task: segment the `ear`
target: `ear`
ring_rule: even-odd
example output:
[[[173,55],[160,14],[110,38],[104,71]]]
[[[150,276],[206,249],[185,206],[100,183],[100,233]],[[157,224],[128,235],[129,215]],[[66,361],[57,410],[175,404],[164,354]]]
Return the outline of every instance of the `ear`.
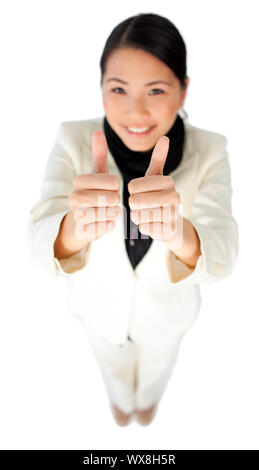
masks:
[[[190,77],[186,77],[185,82],[186,85],[184,89],[181,88],[181,96],[180,105],[179,109],[180,109],[184,106],[184,102],[186,97],[187,92],[190,81]]]

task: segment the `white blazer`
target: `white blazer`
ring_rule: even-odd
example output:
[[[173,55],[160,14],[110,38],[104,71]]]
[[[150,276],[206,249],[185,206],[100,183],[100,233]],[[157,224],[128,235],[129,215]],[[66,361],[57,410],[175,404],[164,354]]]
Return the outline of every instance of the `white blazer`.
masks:
[[[185,121],[186,135],[182,161],[176,170],[170,173],[181,198],[180,213],[194,225],[201,240],[201,254],[197,261],[195,268],[191,269],[171,252],[165,243],[154,239],[150,248],[134,271],[128,258],[125,246],[123,216],[116,220],[114,229],[67,259],[56,259],[53,248],[63,216],[71,210],[67,198],[73,190],[73,177],[79,174],[90,173],[92,169],[91,137],[94,131],[101,128],[104,133],[103,116],[93,119],[61,122],[54,145],[49,155],[38,201],[30,211],[27,227],[27,252],[32,263],[46,270],[51,274],[65,276],[68,282],[68,310],[82,321],[89,332],[103,336],[116,344],[124,343],[129,333],[133,340],[151,343],[171,340],[177,335],[182,335],[196,319],[201,305],[200,284],[213,282],[225,278],[233,271],[238,255],[238,226],[232,215],[231,200],[232,196],[231,177],[226,137],[221,134],[198,128]],[[112,155],[108,150],[108,167],[110,173],[120,177],[121,205],[123,204],[123,179]]]

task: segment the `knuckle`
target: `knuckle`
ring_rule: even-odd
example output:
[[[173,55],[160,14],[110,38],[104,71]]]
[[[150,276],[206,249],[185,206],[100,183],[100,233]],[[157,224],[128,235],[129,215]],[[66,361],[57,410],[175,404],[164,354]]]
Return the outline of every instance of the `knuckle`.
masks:
[[[68,198],[69,202],[69,203],[71,207],[76,205],[77,203],[77,199],[74,192],[70,194]]]
[[[128,184],[128,190],[130,194],[132,191],[132,183],[131,180]]]
[[[114,199],[113,203],[118,205],[120,201],[120,194],[118,193],[116,193],[114,197]]]
[[[176,204],[180,204],[180,194],[176,192],[175,196],[176,202]]]
[[[131,219],[132,219],[135,224],[136,222],[136,211],[131,211]]]
[[[130,194],[134,193],[136,188],[135,183],[134,179],[133,181],[132,179],[128,184],[128,190],[129,194]]]
[[[73,179],[73,187],[76,188],[78,187],[79,183],[79,181],[80,175],[76,175]]]
[[[111,175],[112,177],[112,182],[114,186],[117,190],[120,188],[120,179],[118,175]]]
[[[166,177],[169,184],[174,187],[174,183],[173,178],[169,175],[164,176]]]

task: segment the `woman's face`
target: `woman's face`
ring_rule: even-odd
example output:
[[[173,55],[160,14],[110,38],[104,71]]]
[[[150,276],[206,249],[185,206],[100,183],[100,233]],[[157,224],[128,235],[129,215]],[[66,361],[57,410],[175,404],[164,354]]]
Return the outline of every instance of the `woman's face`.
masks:
[[[107,61],[106,70],[103,76],[102,89],[102,97],[107,121],[128,148],[134,151],[147,151],[154,147],[158,139],[167,133],[174,123],[178,112],[183,106],[190,78],[186,78],[186,90],[181,89],[179,80],[170,68],[166,64],[144,50],[126,47],[112,52]],[[148,128],[147,132],[135,133],[134,128],[141,129]],[[132,132],[127,128],[133,128]]]

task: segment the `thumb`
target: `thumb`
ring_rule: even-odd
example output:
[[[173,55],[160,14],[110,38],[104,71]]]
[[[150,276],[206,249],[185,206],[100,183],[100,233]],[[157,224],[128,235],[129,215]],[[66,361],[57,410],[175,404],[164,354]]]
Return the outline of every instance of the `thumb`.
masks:
[[[163,170],[165,162],[167,157],[169,146],[170,141],[168,137],[167,136],[164,136],[160,137],[156,144],[152,153],[152,154],[149,166],[144,176],[159,175],[163,175]]]
[[[108,149],[106,139],[104,133],[100,130],[96,130],[92,135],[92,146],[93,166],[91,174],[92,173],[109,173],[109,171],[107,163],[107,155]]]

